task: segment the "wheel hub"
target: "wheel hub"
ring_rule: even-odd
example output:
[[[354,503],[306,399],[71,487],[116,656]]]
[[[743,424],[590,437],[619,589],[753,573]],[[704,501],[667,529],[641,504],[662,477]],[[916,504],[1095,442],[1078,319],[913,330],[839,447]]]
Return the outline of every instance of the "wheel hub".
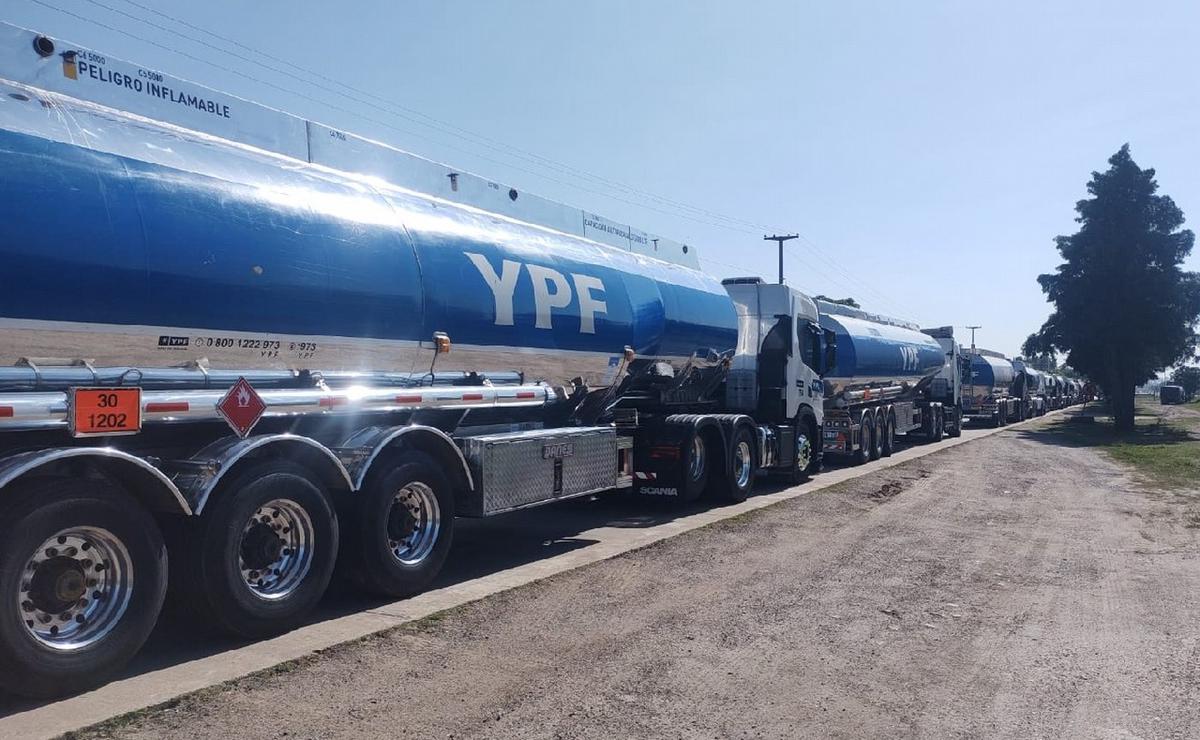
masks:
[[[417,519],[405,505],[393,505],[389,513],[387,530],[389,539],[395,541],[407,540],[414,532],[418,525]]]
[[[239,549],[239,566],[244,581],[254,595],[267,600],[277,600],[292,594],[303,582],[312,564],[315,535],[312,521],[304,507],[291,499],[275,499],[260,506],[245,525]]]
[[[797,468],[802,471],[808,469],[811,463],[811,445],[807,437],[803,434],[798,434],[796,443],[795,462]]]
[[[77,602],[86,593],[86,578],[79,563],[73,559],[65,556],[56,556],[37,565],[33,576],[30,580],[29,599],[37,609],[47,612],[60,612]]]
[[[246,565],[256,569],[263,569],[279,560],[285,547],[282,539],[276,535],[275,530],[265,524],[257,523],[247,533],[242,544],[242,557]]]
[[[86,647],[111,632],[123,615],[131,597],[133,588],[133,570],[131,558],[123,543],[109,531],[96,527],[84,526],[64,530],[48,538],[30,557],[25,565],[17,599],[25,627],[35,640],[54,650],[69,651]]]
[[[414,565],[425,559],[432,551],[440,534],[440,507],[433,489],[423,482],[413,481],[400,489],[393,498],[391,507],[388,513],[387,532],[389,550],[397,561],[405,565]]]

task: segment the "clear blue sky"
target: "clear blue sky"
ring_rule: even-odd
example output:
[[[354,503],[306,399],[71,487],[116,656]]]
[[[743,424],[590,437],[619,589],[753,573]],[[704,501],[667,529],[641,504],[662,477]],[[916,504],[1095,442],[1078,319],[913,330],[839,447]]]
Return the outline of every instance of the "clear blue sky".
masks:
[[[171,51],[27,0],[8,0],[2,18],[357,133],[698,246],[713,274],[776,274],[774,246],[761,241],[763,227],[800,231],[808,240],[789,244],[788,281],[810,292],[856,296],[866,307],[930,324],[981,324],[979,344],[1012,354],[1049,312],[1034,277],[1059,263],[1052,236],[1073,231],[1073,207],[1090,175],[1126,141],[1140,165],[1157,167],[1161,188],[1200,223],[1200,43],[1200,6],[1189,3],[1065,2],[962,3],[746,2],[607,0],[480,2],[279,2],[142,0],[138,3],[288,61],[254,65],[134,19],[140,18],[220,46],[224,43],[121,0],[43,0],[52,5],[165,46]],[[579,170],[751,224],[729,229],[705,223],[714,220],[516,157],[501,147],[479,145],[318,89],[301,68],[309,68],[432,117]],[[258,81],[213,68],[182,53],[237,69]],[[363,120],[363,115],[393,123],[396,129]],[[293,88],[295,96],[263,83]]]

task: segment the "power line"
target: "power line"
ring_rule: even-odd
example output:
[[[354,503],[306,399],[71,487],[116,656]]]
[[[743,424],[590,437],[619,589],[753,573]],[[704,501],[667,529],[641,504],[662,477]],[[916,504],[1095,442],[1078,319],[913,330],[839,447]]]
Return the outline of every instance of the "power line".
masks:
[[[590,193],[669,216],[682,218],[704,225],[744,233],[753,233],[741,227],[666,210],[571,182],[562,180],[444,142],[439,142],[421,134],[397,126],[388,122],[324,101],[327,107],[353,117],[360,118],[401,133],[434,142],[451,149],[508,168],[523,172],[563,186]],[[301,98],[311,97],[299,91],[267,81],[241,71],[165,45],[91,18],[53,5],[43,0],[28,0],[33,3],[114,32],[217,69]],[[153,27],[188,38],[188,37],[156,24],[148,24]],[[220,48],[207,45],[224,53]]]
[[[686,210],[705,217],[757,229],[767,228],[750,221],[672,199],[559,162],[436,118],[383,97],[240,42],[133,0],[121,0],[127,4],[143,10],[257,55],[286,65],[287,69],[273,67],[228,50],[113,7],[97,0],[83,0],[88,3],[225,54],[230,54],[241,60],[290,76],[297,70],[335,85],[331,87],[309,82],[319,89],[403,118],[460,139],[475,139],[474,144],[496,151],[508,150],[509,154],[538,166],[550,168],[564,174],[579,176],[638,196],[647,197],[666,205]],[[385,108],[349,94],[344,91],[349,90],[384,104]]]

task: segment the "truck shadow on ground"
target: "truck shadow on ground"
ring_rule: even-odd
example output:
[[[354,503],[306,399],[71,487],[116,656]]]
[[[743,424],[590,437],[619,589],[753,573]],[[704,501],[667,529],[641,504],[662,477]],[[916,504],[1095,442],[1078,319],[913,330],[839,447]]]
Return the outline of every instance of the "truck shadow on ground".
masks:
[[[453,545],[444,568],[430,588],[443,588],[597,544],[599,540],[579,535],[597,528],[648,528],[721,506],[708,500],[680,506],[668,500],[640,498],[623,492],[611,492],[481,519],[456,519]],[[169,602],[147,644],[115,680],[146,674],[248,645],[249,641],[212,634],[177,611]],[[314,624],[383,606],[394,600],[365,595],[336,577],[321,604],[306,624]],[[51,703],[32,701],[0,693],[0,718]],[[755,495],[770,494],[788,487],[774,480],[764,479],[756,483]]]

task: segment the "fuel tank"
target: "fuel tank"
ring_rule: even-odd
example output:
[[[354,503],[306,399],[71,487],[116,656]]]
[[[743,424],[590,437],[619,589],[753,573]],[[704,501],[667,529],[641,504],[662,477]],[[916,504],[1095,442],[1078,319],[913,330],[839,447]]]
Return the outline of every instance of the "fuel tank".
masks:
[[[1016,372],[1013,365],[1009,360],[999,357],[981,354],[970,355],[971,377],[963,383],[963,393],[981,400],[987,397],[1004,396],[1008,394],[1016,376]]]
[[[430,372],[435,331],[450,335],[451,352],[437,357],[436,371],[516,371],[527,380],[603,382],[612,376],[626,345],[641,357],[679,364],[697,352],[726,352],[737,345],[735,308],[720,283],[700,271],[362,176],[135,116],[39,89],[0,81],[0,261],[9,277],[0,293],[0,366],[24,358],[84,358],[99,366],[174,366],[204,359],[213,368]]]
[[[821,327],[835,332],[837,344],[837,363],[835,369],[824,376],[826,398],[833,398],[846,391],[866,388],[903,385],[914,386],[921,380],[935,376],[945,366],[945,352],[934,338],[921,332],[914,326],[849,309],[842,309],[822,301],[818,303]]]

